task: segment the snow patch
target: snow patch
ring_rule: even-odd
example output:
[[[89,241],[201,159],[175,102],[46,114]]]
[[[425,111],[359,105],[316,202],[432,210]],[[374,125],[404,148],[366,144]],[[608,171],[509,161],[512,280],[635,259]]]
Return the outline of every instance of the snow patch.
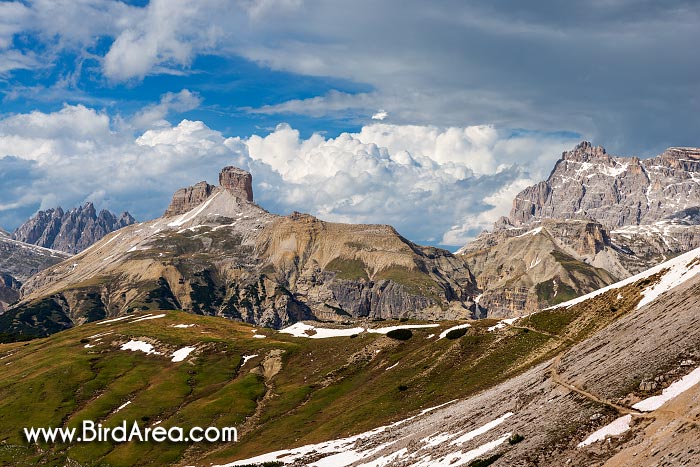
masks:
[[[173,353],[171,361],[174,362],[179,362],[184,360],[191,352],[195,350],[195,349],[196,348],[187,346],[178,350]]]
[[[520,235],[516,236],[516,238],[520,238],[529,235],[534,236],[538,234],[542,231],[543,228],[541,226],[526,232]]]
[[[106,324],[111,323],[117,322],[126,319],[133,317],[129,315],[126,316],[124,316],[107,320],[102,321],[95,323],[98,325]]]
[[[121,350],[141,351],[147,354],[161,355],[159,352],[155,351],[153,345],[143,341],[137,340],[131,340],[121,346]]]
[[[652,411],[658,409],[664,404],[686,391],[700,382],[700,367],[673,383],[662,391],[662,395],[653,396],[645,399],[633,405],[632,407],[638,410],[646,412]]]
[[[166,316],[166,314],[158,314],[160,315],[146,316],[131,321],[131,323],[134,323],[146,320],[156,319],[161,318]]]
[[[515,321],[519,319],[519,317],[514,317],[516,318],[510,318],[501,320],[495,325],[487,328],[487,332],[492,332],[496,330],[504,328],[508,325],[512,325]]]
[[[471,440],[476,437],[489,431],[504,422],[508,418],[515,414],[512,412],[507,412],[500,417],[490,422],[485,424],[478,428],[470,431],[457,438],[449,443],[452,445],[463,444]]]
[[[189,328],[195,326],[195,324],[177,324],[175,325],[171,325],[171,327],[176,328]]]
[[[278,331],[281,333],[290,334],[296,337],[302,337],[316,339],[336,337],[343,337],[361,333],[366,329],[362,327],[343,329],[322,328],[300,322],[299,322]]]
[[[630,427],[629,425],[631,421],[631,416],[629,414],[618,418],[609,424],[601,428],[593,433],[577,445],[577,447],[581,448],[602,440],[609,436],[617,436],[627,431]]]
[[[118,412],[130,404],[131,404],[131,401],[128,401],[118,407],[114,412],[114,413]]]
[[[471,325],[467,323],[465,324],[458,325],[447,329],[441,333],[440,334],[438,338],[438,340],[445,338],[450,331],[459,329],[463,329],[471,327]]]

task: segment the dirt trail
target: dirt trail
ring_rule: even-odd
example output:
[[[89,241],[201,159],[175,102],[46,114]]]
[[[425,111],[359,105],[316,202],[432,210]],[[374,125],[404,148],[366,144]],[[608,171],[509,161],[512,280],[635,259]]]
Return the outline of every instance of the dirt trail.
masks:
[[[618,412],[625,415],[629,414],[635,417],[652,419],[661,418],[670,418],[679,419],[696,426],[700,426],[700,422],[678,413],[672,410],[661,408],[648,412],[640,412],[630,408],[599,397],[594,394],[565,381],[561,377],[558,370],[561,360],[563,354],[559,354],[552,362],[550,373],[553,382],[587,398],[592,401],[608,406],[614,409]]]

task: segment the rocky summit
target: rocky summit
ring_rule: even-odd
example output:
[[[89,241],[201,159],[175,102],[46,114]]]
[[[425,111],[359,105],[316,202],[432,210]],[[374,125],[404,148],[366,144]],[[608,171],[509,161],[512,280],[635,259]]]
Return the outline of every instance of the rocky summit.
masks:
[[[479,301],[481,316],[518,316],[574,297],[635,274],[669,258],[700,246],[700,148],[670,148],[657,156],[643,161],[636,157],[610,156],[603,147],[583,142],[570,151],[564,152],[547,179],[522,191],[515,197],[510,214],[496,222],[492,231],[484,233],[458,251],[476,277],[477,284],[483,293]]]
[[[274,215],[253,203],[252,178],[248,172],[227,166],[221,173],[219,187],[202,182],[177,191],[163,217],[148,222],[128,226],[108,235],[89,249],[58,265],[38,274],[24,284],[22,301],[10,311],[18,316],[34,316],[41,310],[51,310],[63,327],[148,309],[181,309],[198,314],[220,316],[260,325],[277,328],[305,319],[345,322],[388,318],[453,319],[472,317],[476,310],[474,299],[477,293],[473,277],[462,261],[445,250],[413,244],[387,225],[357,225],[325,222],[307,214]],[[35,329],[22,328],[21,333],[42,335],[55,330],[55,326],[36,321]]]
[[[700,148],[670,148],[660,155],[649,159],[611,156],[600,146],[594,146],[587,142],[583,142],[570,151],[564,152],[547,180],[525,189],[516,196],[508,220],[515,226],[530,224],[544,218],[565,219],[590,217],[608,228],[633,225],[648,225],[671,217],[688,208],[700,206]]]
[[[73,254],[77,253],[87,248],[111,232],[135,223],[135,219],[127,212],[123,212],[119,217],[107,210],[101,210],[98,214],[92,202],[88,202],[84,205],[65,212],[61,207],[40,211],[33,217],[13,232],[12,236],[15,240]]]

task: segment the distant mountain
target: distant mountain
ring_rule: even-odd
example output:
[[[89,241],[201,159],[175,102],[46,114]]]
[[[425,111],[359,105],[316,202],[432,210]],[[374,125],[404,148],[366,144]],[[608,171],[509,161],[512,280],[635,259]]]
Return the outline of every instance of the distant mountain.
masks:
[[[0,313],[9,305],[18,300],[20,287],[23,282],[36,273],[71,256],[65,253],[31,245],[12,239],[6,231],[0,231]]]
[[[700,148],[671,148],[651,159],[610,156],[602,147],[583,142],[570,151],[563,153],[547,180],[525,189],[516,196],[509,216],[500,219],[491,232],[485,232],[459,251],[474,274],[482,294],[479,301],[482,316],[518,316],[574,297],[637,273],[669,258],[700,246]]]
[[[12,238],[23,242],[69,253],[74,254],[84,250],[111,232],[135,223],[135,219],[127,212],[122,213],[119,217],[107,210],[103,210],[97,213],[94,206],[91,202],[87,202],[84,206],[65,211],[60,207],[39,212],[12,233]]]
[[[596,220],[607,228],[635,225],[647,225],[679,215],[682,211],[700,206],[700,148],[669,148],[659,156],[642,160],[636,157],[618,157],[609,155],[603,147],[583,142],[571,151],[564,152],[547,180],[525,189],[516,196],[508,219],[513,226],[527,225],[542,219],[575,219],[586,217]]]
[[[455,319],[474,316],[476,290],[473,277],[462,261],[445,250],[417,245],[400,236],[392,227],[384,225],[357,225],[325,222],[306,214],[294,213],[288,216],[273,215],[253,203],[251,176],[242,170],[228,167],[221,172],[219,187],[203,182],[177,191],[164,217],[122,229],[109,235],[71,260],[39,274],[24,284],[24,299],[13,312],[25,316],[42,315],[47,308],[64,317],[60,321],[69,325],[120,315],[141,309],[181,309],[200,314],[220,316],[276,328],[307,319],[342,322],[355,320],[396,318]],[[36,320],[36,332],[40,335],[55,329]]]

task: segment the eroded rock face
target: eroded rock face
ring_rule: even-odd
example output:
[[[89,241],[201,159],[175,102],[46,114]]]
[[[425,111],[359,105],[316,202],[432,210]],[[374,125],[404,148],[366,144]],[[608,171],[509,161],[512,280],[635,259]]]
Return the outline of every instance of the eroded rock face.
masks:
[[[5,310],[7,306],[17,301],[19,297],[19,289],[21,285],[15,278],[8,274],[0,272],[0,313]]]
[[[135,223],[135,219],[127,212],[122,213],[119,217],[107,210],[103,210],[97,213],[93,204],[89,202],[83,206],[66,211],[60,207],[39,212],[16,230],[12,236],[15,240],[73,254],[77,253],[87,248],[109,233]]]
[[[700,205],[700,148],[670,148],[660,155],[643,161],[636,157],[624,157],[610,156],[602,147],[583,142],[571,151],[564,152],[548,179],[524,190],[516,196],[509,218],[513,225],[525,225],[544,218],[559,219],[578,219],[584,217],[592,218],[609,228],[622,226],[652,224],[687,208]]]
[[[174,194],[171,202],[164,214],[165,217],[169,217],[186,213],[199,205],[207,199],[213,192],[215,187],[204,181],[201,181],[194,185],[177,190]]]
[[[236,196],[251,202],[253,201],[252,178],[251,174],[244,170],[231,166],[229,166],[222,169],[219,175],[219,182],[220,186],[228,190]]]

